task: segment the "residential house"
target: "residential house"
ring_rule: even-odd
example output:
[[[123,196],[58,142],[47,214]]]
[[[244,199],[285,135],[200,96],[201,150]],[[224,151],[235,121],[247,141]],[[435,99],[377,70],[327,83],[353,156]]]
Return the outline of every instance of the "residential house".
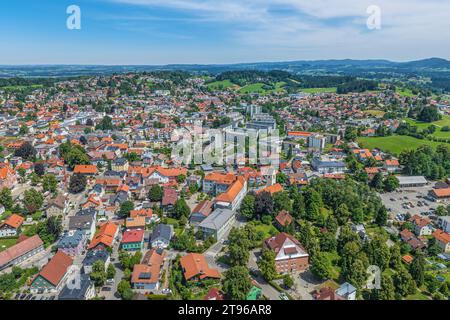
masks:
[[[414,228],[414,233],[418,236],[422,236],[431,235],[433,231],[433,229],[431,225],[431,221],[427,218],[422,218],[422,217],[418,215],[413,215],[410,220],[413,224]]]
[[[195,253],[190,253],[180,258],[180,264],[182,268],[183,274],[186,281],[196,281],[206,279],[220,279],[220,272],[216,269],[210,268],[207,262],[205,257],[201,254]]]
[[[346,282],[340,286],[335,292],[337,295],[345,299],[346,300],[356,300],[357,289],[354,286],[347,282]]]
[[[15,170],[12,169],[9,164],[5,164],[3,163],[1,164],[0,165],[0,189],[6,188],[11,189],[17,182],[17,176]]]
[[[32,282],[30,286],[30,291],[33,293],[43,292],[46,293],[54,293],[59,291],[65,284],[70,266],[73,264],[73,259],[68,255],[61,251],[58,251],[46,265],[45,265],[37,276]]]
[[[121,243],[121,249],[128,251],[131,251],[142,250],[144,246],[144,229],[127,229],[123,234],[122,240]]]
[[[22,216],[15,214],[13,214],[7,218],[6,219],[3,223],[0,223],[0,238],[5,237],[14,237],[18,235],[19,233],[20,228],[24,222],[24,218]]]
[[[271,250],[275,252],[275,263],[277,272],[281,273],[285,273],[303,271],[308,267],[309,263],[309,255],[297,239],[294,238],[294,237],[283,232],[275,236],[269,238],[264,241],[264,247]]]
[[[214,202],[208,200],[204,200],[197,204],[197,205],[193,210],[191,214],[190,220],[190,224],[195,226],[202,222],[205,218],[209,216],[213,210]]]
[[[105,268],[107,268],[110,263],[110,253],[106,250],[89,250],[86,255],[82,263],[83,267],[82,267],[85,274],[89,274],[92,272],[92,268],[95,262],[100,261],[105,264]]]
[[[97,211],[92,208],[87,209],[79,211],[73,216],[69,216],[69,230],[80,230],[84,231],[87,239],[91,240],[95,233],[96,225],[96,221]]]
[[[73,173],[76,174],[80,174],[89,176],[93,176],[97,174],[98,174],[98,170],[97,166],[93,165],[76,165],[74,168]]]
[[[146,208],[148,209],[141,208],[143,209],[139,209],[131,210],[130,213],[130,217],[133,218],[140,217],[144,217],[145,219],[146,224],[150,224],[154,222],[158,222],[160,220],[157,214],[154,214],[152,209],[150,208]]]
[[[153,230],[150,241],[152,248],[167,248],[169,245],[174,232],[173,230],[173,226],[171,225],[162,224],[158,224]]]
[[[398,160],[396,159],[387,159],[389,160],[385,160],[384,163],[383,167],[387,172],[391,173],[395,173],[400,171],[400,164]]]
[[[88,274],[79,274],[79,281],[77,286],[66,284],[63,288],[58,296],[58,300],[74,300],[78,301],[85,300],[91,300],[96,296],[95,287],[93,282]]]
[[[141,264],[134,265],[133,272],[131,278],[131,283],[134,289],[141,290],[159,290],[160,282],[161,270],[164,263],[165,252],[161,249],[150,249],[145,255]]]
[[[292,217],[286,210],[282,210],[275,218],[275,222],[277,227],[281,230],[285,230],[293,222],[293,218]]]
[[[439,229],[436,230],[436,231],[432,233],[437,242],[437,243],[442,250],[442,251],[446,253],[450,252],[450,234],[443,231]]]
[[[115,240],[118,235],[119,229],[118,225],[112,222],[108,222],[101,225],[97,233],[96,233],[88,247],[88,249],[93,250],[104,250],[107,248],[112,248],[114,244]]]
[[[68,208],[67,204],[68,200],[67,199],[64,195],[60,194],[50,200],[49,201],[47,206],[46,213],[47,217],[58,216],[64,216],[67,212]]]
[[[111,167],[113,171],[120,171],[118,172],[124,171],[128,171],[129,165],[129,163],[127,159],[125,158],[119,158],[112,161],[112,165]]]
[[[79,255],[83,251],[86,240],[86,236],[84,230],[72,230],[65,233],[59,241],[56,247],[61,251],[62,251],[68,255],[73,257]]]
[[[133,218],[131,217],[125,219],[125,227],[128,229],[145,229],[146,223],[146,218],[142,216],[138,216]]]

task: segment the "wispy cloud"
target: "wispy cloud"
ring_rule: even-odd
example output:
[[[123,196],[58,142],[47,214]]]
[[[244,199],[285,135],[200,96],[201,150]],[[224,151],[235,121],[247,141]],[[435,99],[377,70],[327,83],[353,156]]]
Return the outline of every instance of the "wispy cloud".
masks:
[[[327,46],[332,48],[351,46],[357,51],[365,47],[374,47],[376,55],[382,53],[382,46],[408,47],[421,44],[435,48],[438,42],[441,47],[444,41],[443,36],[450,28],[450,20],[447,15],[450,10],[450,1],[443,0],[287,0],[110,0],[117,3],[142,6],[150,8],[165,8],[190,14],[196,21],[224,23],[229,23],[233,37],[243,45],[290,47],[303,50],[308,46],[312,48]],[[366,31],[367,8],[371,5],[379,5],[382,13],[382,30],[376,34]],[[448,35],[446,45],[448,50]]]

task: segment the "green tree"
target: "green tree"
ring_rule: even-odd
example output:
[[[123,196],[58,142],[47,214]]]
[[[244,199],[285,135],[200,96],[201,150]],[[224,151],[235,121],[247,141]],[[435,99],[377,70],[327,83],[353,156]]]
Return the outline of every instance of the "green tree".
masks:
[[[6,210],[9,210],[13,208],[14,203],[11,190],[10,189],[5,187],[0,192],[0,204],[4,206]]]
[[[114,279],[114,278],[116,274],[116,270],[113,264],[109,264],[107,268],[107,272],[106,270],[107,275],[107,279]]]
[[[128,217],[130,212],[130,211],[134,210],[134,205],[133,201],[131,201],[127,200],[129,201],[124,201],[120,206],[119,212],[118,212],[120,217]]]
[[[391,276],[387,275],[382,275],[381,278],[380,289],[374,289],[374,291],[375,299],[380,300],[395,300],[395,287],[392,279]]]
[[[393,275],[393,280],[396,291],[400,296],[405,297],[406,295],[414,293],[416,290],[415,283],[410,274],[405,268],[402,268],[397,271],[397,273]]]
[[[332,278],[332,265],[330,261],[327,257],[324,252],[318,252],[311,260],[311,272],[317,277],[323,280]]]
[[[273,195],[274,210],[274,214],[276,214],[283,210],[285,210],[288,212],[292,212],[292,203],[288,193],[286,192],[278,192]]]
[[[425,268],[425,261],[424,254],[421,252],[417,252],[417,253],[413,261],[410,266],[409,270],[412,277],[416,283],[418,287],[422,286],[424,284]]]
[[[384,185],[384,190],[387,192],[392,192],[399,188],[399,181],[397,177],[395,175],[391,174],[385,178],[385,179],[383,183]]]
[[[57,183],[58,183],[56,178],[55,175],[51,174],[47,174],[43,176],[42,182],[42,186],[44,191],[48,191],[54,193],[56,192],[57,188]]]
[[[290,289],[291,288],[294,286],[294,281],[292,277],[288,274],[285,274],[283,277],[283,283],[285,287]]]
[[[250,254],[248,248],[244,246],[241,246],[235,243],[229,245],[228,252],[228,254],[231,266],[246,266],[249,259]]]
[[[266,280],[269,281],[273,280],[277,275],[276,267],[275,262],[275,253],[271,250],[267,249],[263,249],[261,256],[257,262],[257,264],[261,273]]]
[[[182,217],[189,217],[191,211],[185,200],[183,198],[176,200],[173,210],[173,214],[174,218],[179,219]]]
[[[117,291],[124,301],[125,300],[130,300],[134,297],[134,293],[132,289],[131,288],[130,282],[126,280],[121,280],[119,284],[118,283]]]
[[[240,209],[240,214],[244,217],[248,219],[254,218],[253,217],[255,213],[255,197],[252,195],[246,195],[243,200]]]
[[[376,173],[369,185],[376,190],[379,191],[383,190],[384,186],[384,183],[382,174],[380,172]]]
[[[163,190],[161,186],[157,185],[154,185],[150,188],[149,193],[149,197],[150,201],[154,202],[158,202],[162,200],[163,194]]]
[[[90,274],[90,279],[94,282],[94,286],[99,287],[103,286],[106,281],[107,277],[107,274],[105,270],[105,266],[104,262],[99,260],[99,261],[94,262],[93,266],[92,267],[92,271]]]
[[[77,194],[82,192],[85,190],[87,183],[87,181],[86,176],[79,174],[73,174],[70,179],[69,184],[69,189],[68,187],[69,192],[73,194]]]
[[[223,288],[227,295],[233,300],[245,300],[252,286],[252,281],[249,275],[248,269],[244,266],[235,266],[226,271],[223,283]]]
[[[42,207],[44,199],[42,194],[35,189],[31,189],[24,191],[23,205],[29,214],[32,214],[39,210]]]

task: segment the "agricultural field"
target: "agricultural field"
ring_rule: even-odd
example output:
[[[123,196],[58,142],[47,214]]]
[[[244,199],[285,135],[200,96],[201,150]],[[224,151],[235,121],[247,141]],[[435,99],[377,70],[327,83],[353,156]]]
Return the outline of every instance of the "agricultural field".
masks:
[[[336,87],[330,87],[328,88],[302,88],[300,91],[302,92],[314,94],[319,93],[336,93],[337,89]]]
[[[396,93],[397,93],[402,96],[407,97],[414,97],[415,95],[412,91],[411,89],[407,88],[396,88]]]
[[[382,118],[385,114],[385,112],[380,110],[376,110],[372,109],[373,110],[366,110],[365,109],[364,114],[369,115],[375,117],[377,117]]]
[[[443,142],[436,142],[424,139],[418,139],[413,137],[407,136],[403,136],[393,135],[395,136],[381,137],[364,137],[358,138],[358,142],[360,146],[365,148],[372,149],[377,148],[382,150],[388,152],[398,155],[403,151],[409,149],[416,149],[422,145],[426,145],[430,146],[435,149],[439,145]]]
[[[235,84],[233,83],[229,80],[224,80],[222,81],[218,81],[212,82],[207,85],[209,90],[223,90],[229,88],[240,88]]]
[[[431,135],[438,138],[450,139],[450,132],[441,131],[442,127],[446,126],[450,126],[450,116],[444,116],[441,120],[430,123],[428,123],[417,121],[413,119],[408,118],[403,120],[412,126],[416,126],[420,130],[421,130],[425,129],[431,125],[435,125],[437,127],[436,131]]]

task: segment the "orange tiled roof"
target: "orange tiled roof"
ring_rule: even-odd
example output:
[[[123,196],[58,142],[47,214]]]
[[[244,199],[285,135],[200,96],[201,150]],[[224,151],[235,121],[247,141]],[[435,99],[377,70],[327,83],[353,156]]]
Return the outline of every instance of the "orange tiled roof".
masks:
[[[440,229],[437,229],[432,235],[439,241],[445,244],[448,244],[450,241],[450,234],[449,234],[445,232]]]
[[[242,190],[243,189],[245,184],[245,179],[241,176],[237,178],[237,179],[227,190],[226,192],[220,194],[216,197],[216,201],[227,202],[233,202],[237,196]]]
[[[13,228],[17,229],[23,224],[24,220],[25,219],[21,216],[16,214],[14,214],[10,216],[4,221],[3,225],[7,225]]]
[[[76,165],[73,172],[77,174],[97,174],[98,172],[98,168],[94,165]]]
[[[182,267],[185,279],[189,280],[197,276],[201,279],[208,278],[220,278],[220,274],[218,270],[210,268],[205,258],[202,254],[194,253],[190,253],[180,258],[180,263]]]
[[[103,244],[109,247],[111,247],[115,236],[119,227],[116,224],[111,222],[107,222],[101,226],[99,230],[94,237],[90,244],[88,248],[91,249],[95,247],[99,244]]]
[[[268,192],[273,195],[275,193],[283,191],[284,189],[281,184],[277,183],[275,184],[267,187],[263,189],[258,191],[257,193],[264,192]]]

